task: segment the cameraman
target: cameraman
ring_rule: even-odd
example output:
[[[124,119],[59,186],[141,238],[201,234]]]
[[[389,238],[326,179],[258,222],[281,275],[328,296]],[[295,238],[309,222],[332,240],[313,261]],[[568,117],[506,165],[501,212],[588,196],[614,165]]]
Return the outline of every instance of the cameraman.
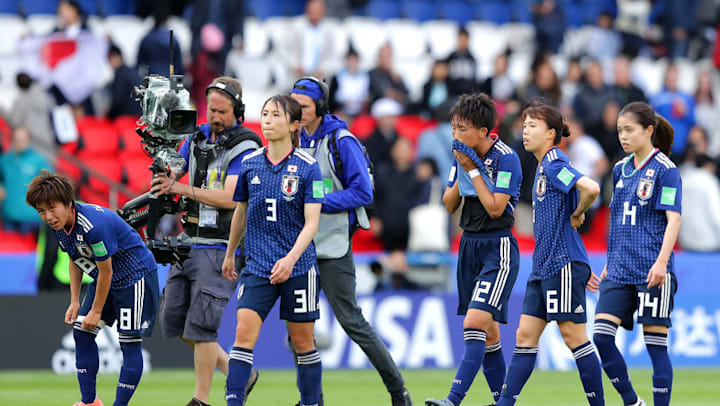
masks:
[[[229,236],[229,228],[235,204],[232,199],[243,157],[261,147],[262,143],[257,135],[242,125],[244,112],[241,84],[235,78],[218,77],[206,89],[208,123],[200,126],[183,144],[180,151],[186,162],[184,169],[172,177],[161,175],[153,179],[151,191],[156,194],[180,194],[186,199],[187,211],[183,218],[183,230],[180,239],[193,245],[190,257],[182,263],[173,265],[169,273],[164,291],[164,299],[160,311],[160,323],[166,337],[178,336],[193,349],[196,378],[195,392],[188,406],[205,406],[208,401],[212,378],[216,365],[224,374],[228,373],[228,355],[218,343],[218,331],[225,306],[235,290],[237,283],[226,280],[221,271]],[[236,269],[243,269],[243,259],[239,248]],[[189,172],[189,185],[175,183]],[[256,373],[249,382],[248,388],[256,379]]]
[[[325,187],[325,198],[315,242],[321,286],[338,321],[351,339],[359,345],[381,376],[384,383],[391,396],[393,406],[412,405],[401,374],[385,345],[364,317],[356,300],[355,266],[352,254],[351,239],[356,226],[368,229],[370,225],[364,206],[372,203],[373,193],[368,160],[363,146],[348,130],[347,124],[335,115],[328,114],[329,89],[326,84],[313,77],[305,77],[295,83],[290,95],[301,104],[302,112],[300,146],[316,158],[323,176]]]

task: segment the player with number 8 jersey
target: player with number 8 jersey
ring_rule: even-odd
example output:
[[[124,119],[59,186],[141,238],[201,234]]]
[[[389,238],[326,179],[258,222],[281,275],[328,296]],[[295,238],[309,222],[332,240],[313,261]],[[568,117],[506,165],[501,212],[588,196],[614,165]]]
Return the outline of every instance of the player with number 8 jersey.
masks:
[[[103,406],[96,394],[96,377],[99,367],[98,348],[94,340],[103,326],[112,326],[116,320],[123,360],[116,392],[115,406],[124,406],[128,404],[141,378],[143,369],[142,337],[151,335],[156,317],[159,295],[156,262],[139,235],[114,212],[98,205],[77,203],[73,200],[74,190],[67,179],[45,170],[30,183],[26,197],[27,203],[36,209],[41,218],[53,229],[61,249],[70,256],[71,303],[65,314],[65,322],[73,325],[73,336],[76,346],[76,363],[81,399],[75,406]],[[83,272],[93,278],[81,306],[79,299]]]
[[[324,200],[324,188],[321,172],[315,159],[297,147],[297,131],[302,114],[300,104],[288,95],[271,96],[265,103],[261,112],[263,133],[269,145],[244,157],[233,199],[238,202],[232,219],[229,241],[222,269],[228,281],[237,279],[237,272],[234,268],[234,255],[241,238],[245,235],[246,267],[241,271],[237,308],[237,325],[234,345],[230,354],[226,393],[227,406],[243,406],[246,397],[245,388],[250,376],[253,362],[253,349],[263,322],[276,301],[280,298],[280,318],[288,322],[288,331],[297,350],[298,363],[297,382],[301,397],[300,406],[317,406],[320,394],[322,369],[319,355],[314,344],[314,321],[318,318],[319,280],[313,239],[318,229],[321,207]]]

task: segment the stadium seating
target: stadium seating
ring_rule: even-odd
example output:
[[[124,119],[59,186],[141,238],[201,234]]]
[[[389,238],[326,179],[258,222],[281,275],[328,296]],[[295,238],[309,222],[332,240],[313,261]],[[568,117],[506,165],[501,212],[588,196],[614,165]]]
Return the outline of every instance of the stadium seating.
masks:
[[[436,15],[437,6],[434,1],[428,0],[405,0],[401,2],[402,15],[406,18],[420,22],[423,22],[435,19]]]
[[[509,4],[503,1],[483,1],[481,2],[477,2],[474,15],[477,19],[491,22],[497,24],[504,24],[511,21],[511,9]]]
[[[80,136],[78,143],[78,151],[81,157],[111,157],[116,156],[119,148],[119,135],[112,123],[108,121],[95,119],[94,117],[87,117],[77,121],[77,125]]]
[[[425,22],[422,27],[432,57],[436,59],[443,59],[450,55],[457,47],[457,39],[459,27],[456,22],[445,20],[434,20]]]
[[[0,0],[0,14],[15,14],[19,11],[18,8],[20,3],[19,0]]]
[[[450,0],[452,1],[441,1],[439,5],[439,15],[444,18],[455,21],[460,25],[464,25],[470,22],[473,17],[473,9],[471,4],[463,1]]]
[[[395,59],[418,59],[426,54],[428,47],[421,27],[416,21],[402,19],[386,20],[384,27],[393,50]]]
[[[367,16],[380,19],[381,20],[396,19],[401,17],[401,10],[399,2],[392,0],[370,0],[366,6],[366,12]]]
[[[26,15],[44,14],[49,15],[55,15],[56,13],[59,2],[58,0],[21,0],[21,5],[22,9]]]

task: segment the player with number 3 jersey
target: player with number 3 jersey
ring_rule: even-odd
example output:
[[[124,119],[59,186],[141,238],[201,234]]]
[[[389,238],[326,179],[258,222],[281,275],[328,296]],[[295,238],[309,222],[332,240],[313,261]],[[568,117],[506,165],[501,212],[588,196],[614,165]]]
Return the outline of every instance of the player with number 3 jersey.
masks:
[[[261,123],[263,133],[269,145],[244,157],[233,199],[239,203],[233,215],[229,242],[223,266],[223,275],[231,281],[238,277],[234,265],[235,251],[244,234],[246,265],[241,273],[238,293],[236,338],[230,356],[226,393],[227,406],[240,406],[244,404],[246,384],[250,376],[253,360],[253,349],[263,322],[276,301],[280,297],[280,318],[288,322],[288,330],[298,353],[298,371],[297,382],[301,397],[300,406],[317,406],[320,394],[322,370],[320,356],[315,347],[313,329],[315,320],[319,318],[318,301],[319,283],[313,238],[318,229],[321,208],[324,198],[324,186],[319,166],[313,157],[297,148],[297,131],[302,114],[300,104],[288,95],[272,96],[263,106]]]
[[[114,406],[127,406],[139,382],[143,372],[142,337],[151,335],[155,321],[159,297],[156,263],[151,253],[138,234],[114,212],[98,205],[77,203],[73,200],[74,190],[66,178],[44,171],[30,183],[26,197],[27,203],[36,209],[42,219],[53,229],[61,249],[70,256],[71,303],[65,314],[65,322],[73,325],[73,335],[76,346],[76,365],[82,400],[74,406],[102,406],[102,402],[96,397],[96,377],[99,367],[99,355],[95,339],[103,325],[112,326],[116,319],[123,359]],[[83,272],[93,278],[81,306],[79,298]]]
[[[645,103],[633,102],[624,107],[619,114],[617,123],[619,140],[625,152],[631,154],[615,165],[612,178],[614,189],[610,206],[611,214],[606,268],[601,276],[600,295],[595,317],[594,340],[599,352],[605,372],[620,395],[625,405],[645,405],[644,401],[637,396],[630,382],[625,361],[615,345],[616,330],[620,325],[629,330],[633,328],[633,315],[637,310],[637,322],[643,325],[643,336],[653,367],[653,394],[655,406],[665,406],[670,403],[673,370],[668,354],[668,335],[677,283],[674,273],[673,248],[677,240],[681,221],[682,186],[679,171],[669,157],[675,132],[668,122]]]

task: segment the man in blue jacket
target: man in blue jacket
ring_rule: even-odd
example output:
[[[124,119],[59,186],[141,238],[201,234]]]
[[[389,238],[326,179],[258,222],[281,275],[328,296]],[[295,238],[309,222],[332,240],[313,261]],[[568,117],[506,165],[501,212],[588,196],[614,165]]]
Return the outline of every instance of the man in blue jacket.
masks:
[[[291,96],[301,104],[302,112],[300,146],[315,157],[322,172],[325,190],[325,201],[322,208],[319,229],[314,240],[316,247],[321,286],[336,318],[351,339],[358,344],[378,371],[391,396],[393,406],[413,405],[400,372],[383,342],[365,319],[356,300],[355,268],[351,246],[352,235],[356,227],[369,228],[370,224],[364,207],[373,201],[373,193],[371,175],[363,146],[348,130],[347,124],[335,115],[328,114],[329,89],[326,84],[313,77],[305,77],[294,83]]]

